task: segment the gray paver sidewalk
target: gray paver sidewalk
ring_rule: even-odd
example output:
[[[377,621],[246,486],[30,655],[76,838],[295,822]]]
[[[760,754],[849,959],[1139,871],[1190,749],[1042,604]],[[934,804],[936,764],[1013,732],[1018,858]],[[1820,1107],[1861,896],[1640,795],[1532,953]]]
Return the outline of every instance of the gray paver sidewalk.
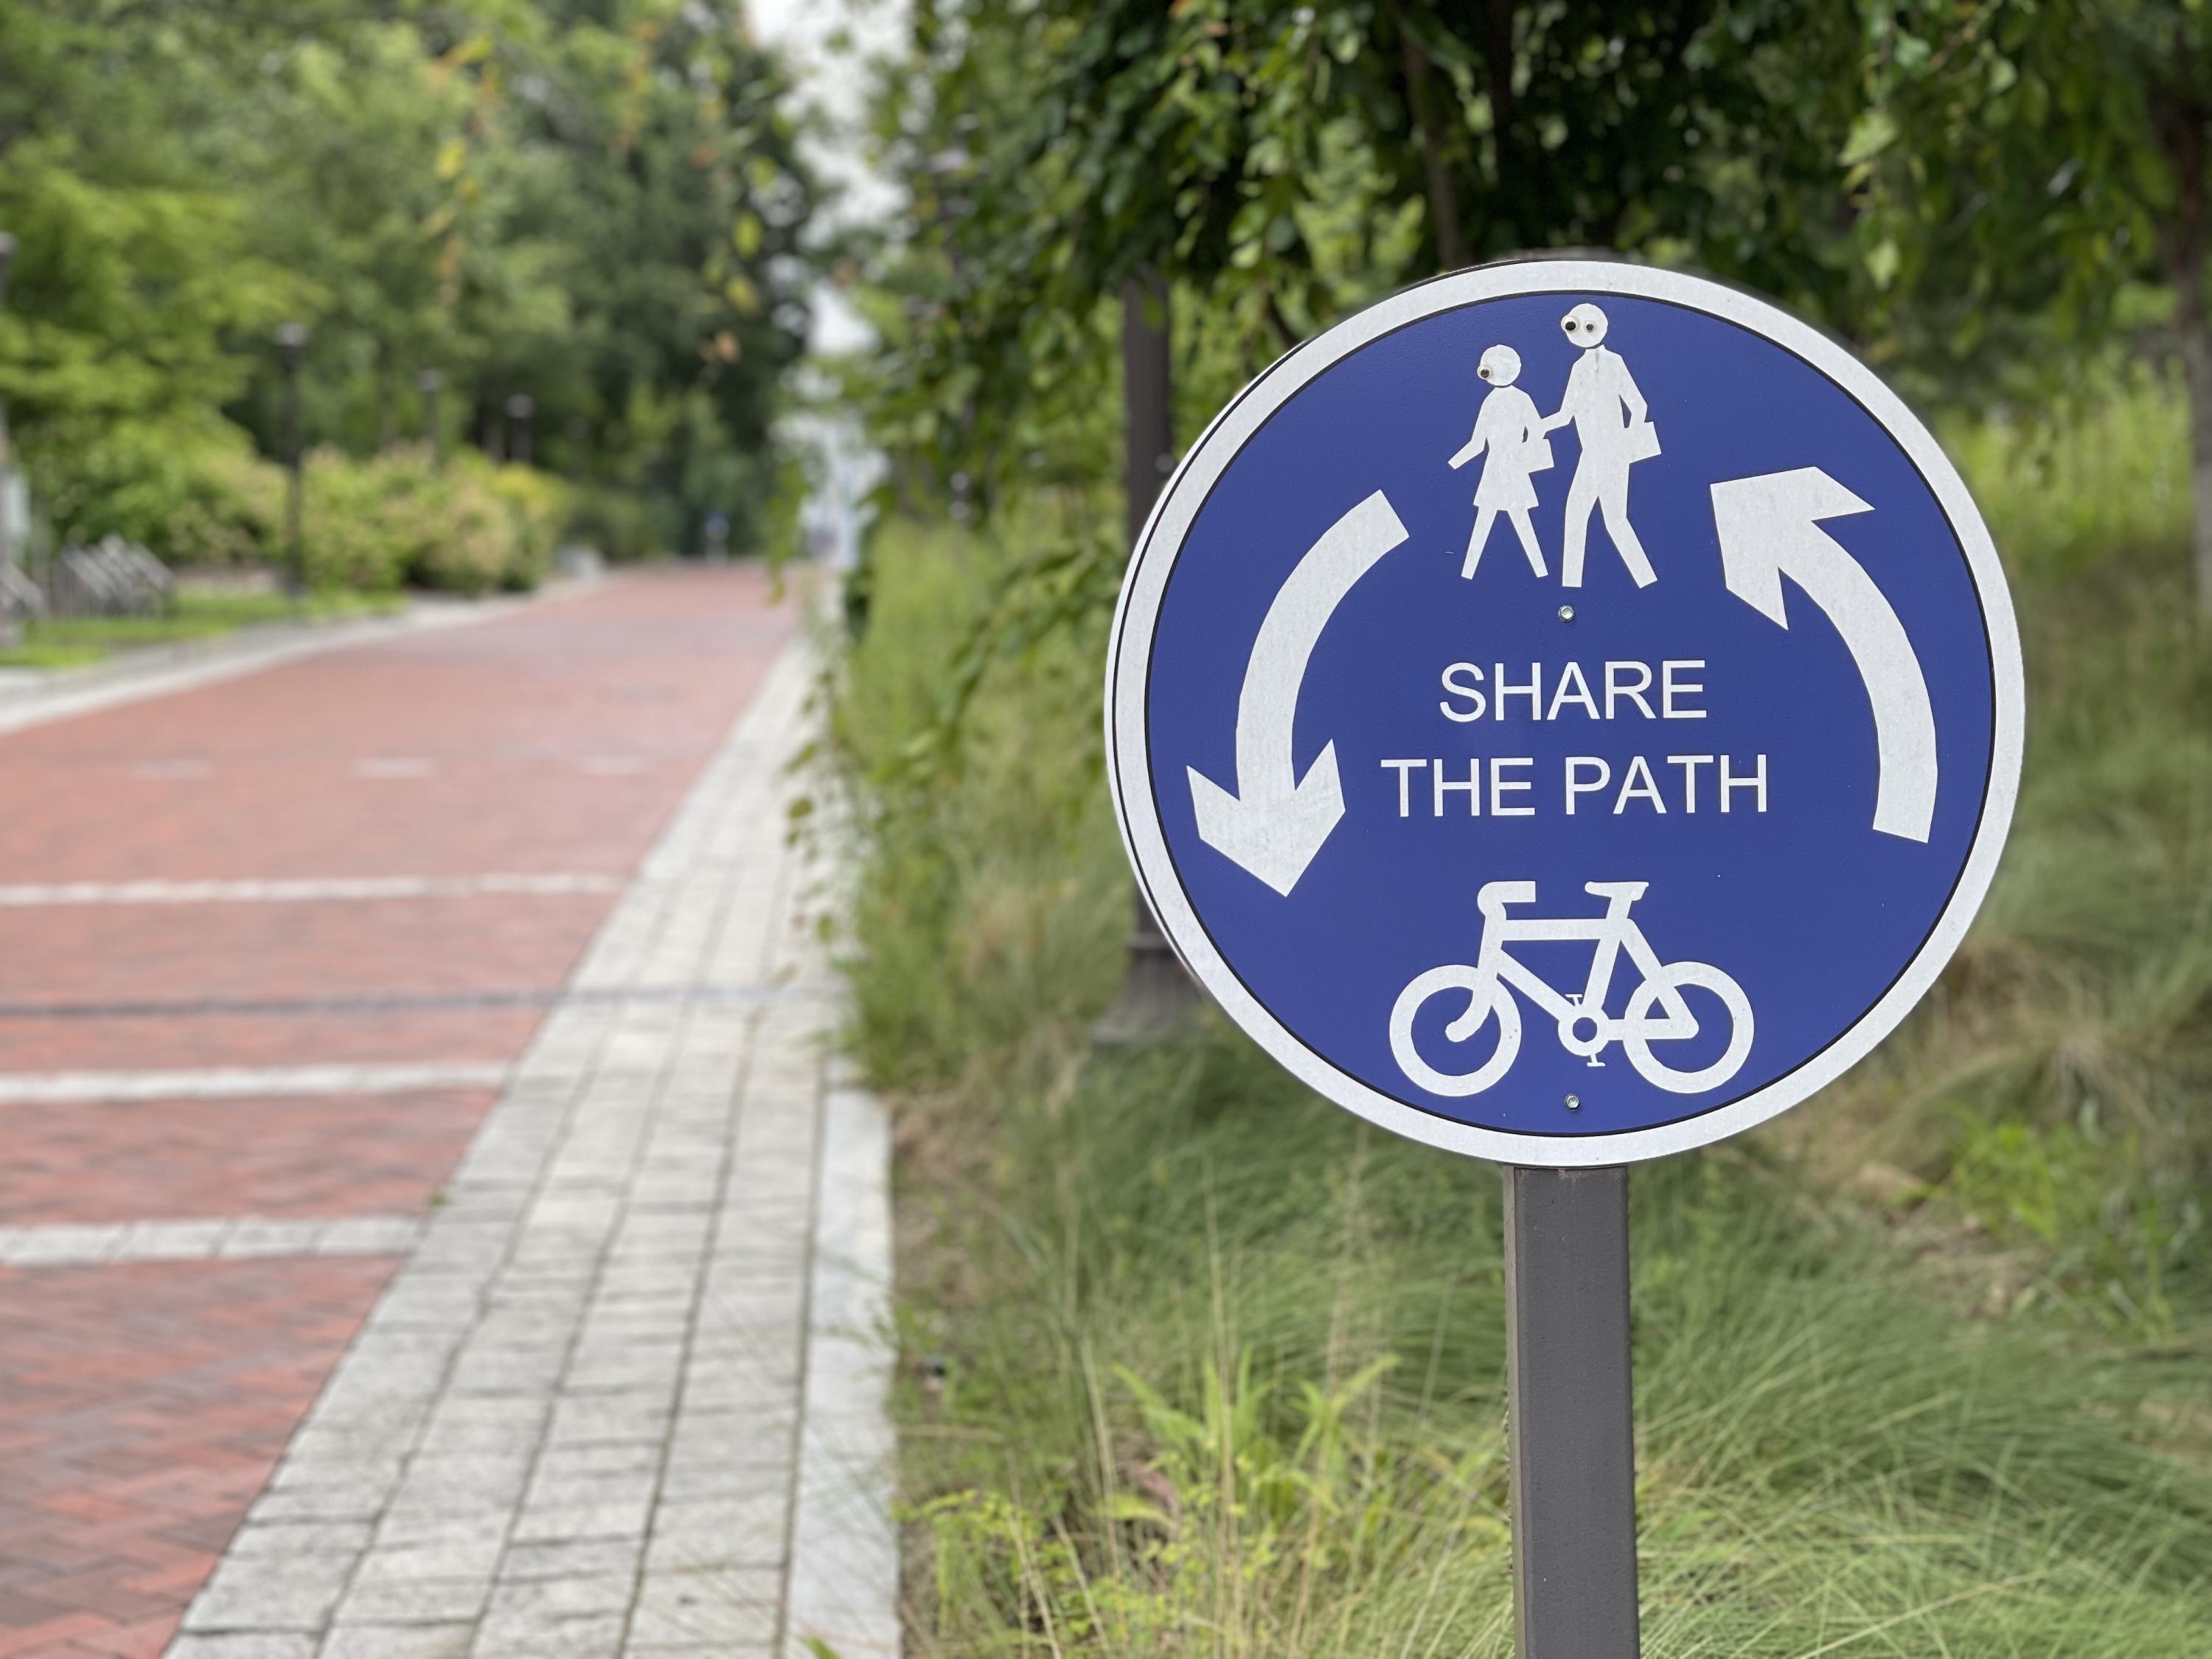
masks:
[[[818,878],[786,842],[787,761],[801,744],[808,658],[796,647],[781,660],[605,927],[570,985],[586,994],[555,1008],[512,1077],[422,1238],[328,1384],[168,1651],[173,1659],[297,1659],[807,1655],[813,1638],[850,1659],[899,1651],[884,1327],[889,1271],[888,1131],[872,1097],[840,1083],[826,1047],[838,991],[805,925]],[[748,1005],[670,994],[697,985],[776,988]]]

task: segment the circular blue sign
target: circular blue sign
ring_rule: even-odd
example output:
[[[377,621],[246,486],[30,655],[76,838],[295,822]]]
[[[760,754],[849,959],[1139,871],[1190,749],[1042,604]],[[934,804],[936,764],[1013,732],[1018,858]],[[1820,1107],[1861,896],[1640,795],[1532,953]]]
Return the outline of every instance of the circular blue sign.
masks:
[[[2008,822],[2019,769],[2022,696],[2016,634],[1999,563],[1966,489],[1923,425],[1849,353],[1765,301],[1683,274],[1583,259],[1522,261],[1442,277],[1358,314],[1285,356],[1223,411],[1168,484],[1130,566],[1108,672],[1109,768],[1132,862],[1170,940],[1228,1015],[1322,1093],[1392,1130],[1458,1151],[1522,1164],[1590,1165],[1657,1156],[1733,1134],[1801,1100],[1864,1054],[1930,986],[1985,893]]]

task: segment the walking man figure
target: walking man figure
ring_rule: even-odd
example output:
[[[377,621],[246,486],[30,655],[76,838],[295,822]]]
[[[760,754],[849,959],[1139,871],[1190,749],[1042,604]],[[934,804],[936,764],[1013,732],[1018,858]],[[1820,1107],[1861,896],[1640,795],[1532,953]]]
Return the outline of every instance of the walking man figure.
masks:
[[[1571,369],[1559,410],[1542,422],[1545,432],[1573,422],[1582,448],[1565,502],[1561,581],[1567,588],[1582,586],[1589,521],[1594,509],[1602,509],[1606,528],[1630,574],[1639,587],[1653,584],[1656,575],[1629,520],[1626,506],[1630,470],[1635,462],[1660,453],[1657,434],[1648,418],[1646,403],[1620,355],[1602,347],[1608,320],[1598,307],[1586,302],[1576,305],[1562,320],[1563,331],[1583,350]]]

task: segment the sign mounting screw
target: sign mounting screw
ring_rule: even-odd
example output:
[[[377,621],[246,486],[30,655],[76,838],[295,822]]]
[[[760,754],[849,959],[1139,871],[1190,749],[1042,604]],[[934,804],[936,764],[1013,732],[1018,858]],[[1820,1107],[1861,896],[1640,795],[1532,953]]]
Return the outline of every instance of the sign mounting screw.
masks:
[[[1558,615],[1562,623],[1571,623],[1574,618],[1575,613],[1571,605],[1562,605],[1559,609]]]
[[[1578,1094],[1569,1093],[1565,1097],[1565,1103],[1567,1109],[1571,1110],[1580,1109],[1581,1102]]]

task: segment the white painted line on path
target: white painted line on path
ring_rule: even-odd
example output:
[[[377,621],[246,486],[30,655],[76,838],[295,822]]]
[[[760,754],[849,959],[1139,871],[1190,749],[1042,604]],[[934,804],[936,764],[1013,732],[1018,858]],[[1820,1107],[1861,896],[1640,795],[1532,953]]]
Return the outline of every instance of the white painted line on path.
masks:
[[[364,779],[378,781],[410,780],[434,775],[436,769],[434,763],[427,757],[412,756],[364,757],[355,762],[352,769],[355,775]]]
[[[0,1226],[0,1267],[21,1268],[168,1261],[404,1255],[419,1243],[427,1223],[422,1217],[404,1214],[372,1214],[349,1217],[263,1218],[252,1216],[100,1224],[41,1224]]]
[[[483,896],[561,896],[620,894],[628,884],[624,877],[600,872],[515,872],[450,877],[427,876],[33,883],[0,884],[0,908],[123,904],[168,904],[354,901]]]
[[[505,1061],[404,1064],[325,1065],[135,1071],[88,1071],[0,1073],[0,1105],[116,1103],[167,1099],[246,1099],[283,1097],[396,1093],[434,1090],[499,1088],[507,1082],[512,1067]]]

